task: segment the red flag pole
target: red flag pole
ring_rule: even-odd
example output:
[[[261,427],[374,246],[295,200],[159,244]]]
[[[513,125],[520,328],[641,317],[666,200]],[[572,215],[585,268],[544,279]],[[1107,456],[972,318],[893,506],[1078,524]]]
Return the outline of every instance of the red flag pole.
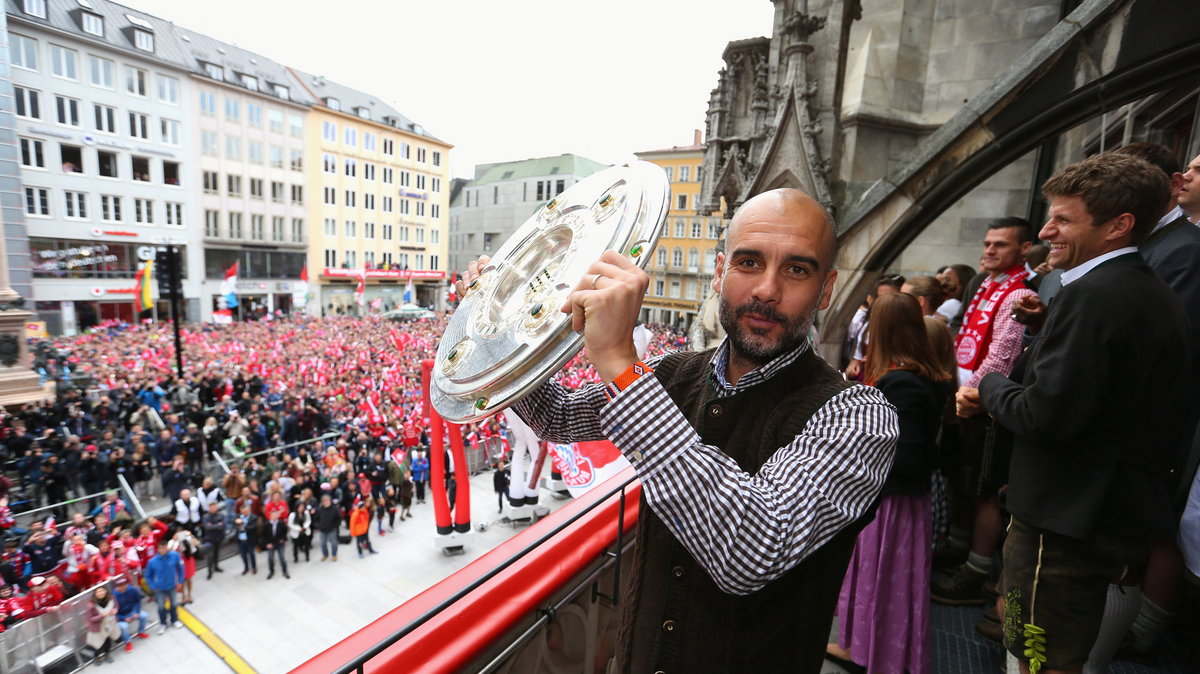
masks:
[[[424,359],[421,364],[422,376],[422,393],[425,412],[428,416],[431,425],[430,432],[430,467],[431,497],[434,509],[436,530],[438,534],[447,535],[453,531],[445,482],[444,433],[443,420],[430,403],[430,391],[431,373],[435,363],[432,359]],[[462,495],[456,494],[456,498]]]

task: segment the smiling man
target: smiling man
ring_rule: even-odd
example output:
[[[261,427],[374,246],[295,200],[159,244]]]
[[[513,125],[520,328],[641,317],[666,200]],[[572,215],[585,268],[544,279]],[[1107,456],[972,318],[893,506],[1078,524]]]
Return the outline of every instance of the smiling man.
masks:
[[[541,437],[558,443],[610,438],[637,469],[648,509],[642,511],[631,581],[627,586],[616,653],[616,671],[736,671],[758,667],[770,671],[820,672],[835,601],[855,540],[890,468],[898,431],[895,411],[876,389],[850,384],[814,353],[806,336],[818,309],[827,307],[837,272],[832,268],[836,242],[828,213],[802,192],[781,188],[747,200],[731,221],[726,252],[718,255],[713,290],[721,295],[720,320],[729,335],[716,350],[676,354],[640,362],[631,337],[649,280],[645,272],[615,252],[607,252],[591,266],[562,309],[574,314],[574,328],[583,332],[589,358],[606,383],[573,393],[550,381],[514,407]],[[480,268],[473,262],[466,283]]]
[[[1022,671],[1080,672],[1098,633],[1109,583],[1116,579],[1135,580],[1151,541],[1171,534],[1173,519],[1167,480],[1171,452],[1183,427],[1187,367],[1176,358],[1188,350],[1188,327],[1180,301],[1137,254],[1137,246],[1151,232],[1169,200],[1168,178],[1160,169],[1129,155],[1108,152],[1061,169],[1043,185],[1050,216],[1039,237],[1051,245],[1049,262],[1063,271],[1062,286],[1028,355],[1028,367],[1021,385],[996,372],[983,377],[977,394],[984,408],[1016,437],[1006,505],[1013,518],[1004,548],[1005,645],[1022,661]],[[1034,653],[1035,668],[1025,653]]]

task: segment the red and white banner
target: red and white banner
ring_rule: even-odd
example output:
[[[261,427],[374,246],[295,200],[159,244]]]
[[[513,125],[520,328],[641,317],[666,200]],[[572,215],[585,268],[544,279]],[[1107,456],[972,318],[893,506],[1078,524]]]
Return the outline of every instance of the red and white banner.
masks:
[[[578,498],[594,486],[601,483],[631,465],[628,461],[611,442],[604,440],[565,444],[549,444],[553,456],[552,463],[553,470],[560,474],[572,496]]]
[[[371,269],[362,270],[356,269],[332,268],[325,268],[321,271],[323,276],[331,278],[358,278],[362,276],[369,279],[404,279],[427,280],[440,280],[446,278],[446,273],[441,271],[423,270],[393,270]]]

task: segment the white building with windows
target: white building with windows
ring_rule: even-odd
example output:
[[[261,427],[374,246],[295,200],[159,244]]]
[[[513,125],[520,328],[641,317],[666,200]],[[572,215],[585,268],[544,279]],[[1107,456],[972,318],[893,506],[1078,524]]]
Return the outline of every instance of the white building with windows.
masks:
[[[194,109],[196,116],[191,142],[199,150],[191,180],[198,188],[199,217],[203,224],[204,257],[203,318],[222,305],[221,288],[225,272],[237,261],[239,302],[234,318],[249,318],[275,311],[291,313],[294,287],[306,262],[308,198],[305,155],[307,106],[312,100],[292,85],[285,67],[263,56],[178,28],[179,47],[189,58],[193,68]]]
[[[109,318],[134,319],[133,291],[140,262],[153,257],[157,244],[180,244],[184,253],[186,316],[199,318],[199,274],[203,260],[188,181],[195,161],[186,131],[192,124],[193,108],[180,55],[172,50],[171,24],[125,7],[97,0],[7,0],[15,121],[29,241],[33,307],[52,334],[71,334]],[[155,310],[167,316],[167,301],[161,300]]]
[[[580,180],[609,166],[572,154],[476,166],[475,177],[458,191],[450,205],[450,269],[465,270],[467,264],[482,254],[492,254],[535,212],[546,202]]]

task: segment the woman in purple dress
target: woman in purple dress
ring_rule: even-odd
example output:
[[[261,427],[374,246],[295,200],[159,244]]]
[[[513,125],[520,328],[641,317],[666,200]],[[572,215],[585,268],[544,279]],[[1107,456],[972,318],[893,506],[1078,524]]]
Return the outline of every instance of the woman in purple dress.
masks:
[[[930,671],[929,599],[932,538],[930,476],[935,463],[937,434],[946,399],[952,392],[951,377],[932,350],[917,299],[905,293],[893,293],[879,297],[873,305],[864,370],[864,381],[877,387],[897,409],[900,431],[894,462],[883,489],[875,518],[859,534],[838,601],[839,641],[828,645],[828,653],[837,660],[851,661],[874,674],[925,674]]]

